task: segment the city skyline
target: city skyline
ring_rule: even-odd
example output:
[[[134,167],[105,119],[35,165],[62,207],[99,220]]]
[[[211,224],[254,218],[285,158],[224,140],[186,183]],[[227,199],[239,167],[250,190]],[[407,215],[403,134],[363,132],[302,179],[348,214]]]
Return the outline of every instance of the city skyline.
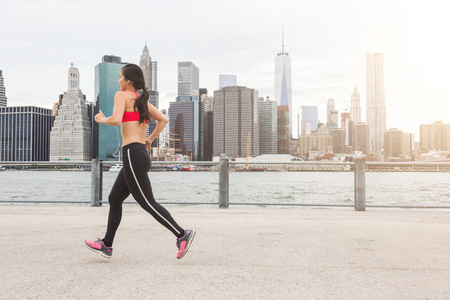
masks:
[[[257,89],[262,97],[275,98],[273,81],[274,69],[273,57],[280,51],[281,28],[284,24],[285,46],[292,58],[292,88],[294,115],[301,105],[319,106],[319,121],[326,123],[326,99],[333,98],[336,102],[336,109],[341,112],[350,107],[352,91],[356,85],[361,94],[362,116],[365,116],[365,57],[367,53],[382,52],[385,57],[385,82],[387,117],[387,129],[394,128],[418,134],[420,124],[442,120],[445,124],[450,121],[446,111],[450,110],[448,76],[446,71],[450,66],[450,62],[444,58],[450,47],[441,37],[450,24],[442,10],[435,10],[432,3],[422,5],[419,1],[391,3],[387,1],[372,3],[348,2],[344,5],[330,1],[315,3],[300,2],[274,4],[264,1],[258,2],[258,12],[246,21],[234,13],[233,6],[239,2],[231,1],[226,8],[202,0],[192,4],[178,2],[167,4],[152,2],[142,4],[142,9],[152,9],[154,17],[143,25],[138,19],[130,21],[131,32],[115,18],[114,2],[94,2],[87,10],[87,0],[70,3],[40,1],[15,2],[3,4],[0,16],[11,29],[6,31],[0,52],[0,68],[3,72],[9,106],[32,105],[50,108],[66,87],[64,74],[69,63],[75,63],[83,74],[81,84],[89,102],[94,100],[94,68],[104,54],[114,54],[122,57],[123,61],[139,63],[139,57],[146,42],[152,59],[158,60],[158,85],[161,107],[166,109],[177,93],[177,61],[194,61],[201,71],[200,87],[216,90],[218,74],[236,74],[239,79],[237,84]],[[67,12],[83,14],[83,21],[75,27],[64,21]],[[180,15],[195,12],[199,21],[184,24]],[[254,8],[250,3],[239,3],[243,13],[253,12]],[[226,18],[232,26],[213,21]],[[62,43],[69,35],[73,43]],[[101,18],[97,13],[100,9],[105,12]],[[39,70],[39,76],[29,70]]]

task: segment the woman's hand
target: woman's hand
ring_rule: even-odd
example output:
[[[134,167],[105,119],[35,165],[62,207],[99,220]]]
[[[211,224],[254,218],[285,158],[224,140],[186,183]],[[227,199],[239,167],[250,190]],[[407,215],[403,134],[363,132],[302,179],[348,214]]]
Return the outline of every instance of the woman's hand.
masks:
[[[98,123],[104,123],[104,122],[106,118],[104,114],[103,114],[101,110],[100,110],[98,114],[95,115],[95,121]]]
[[[147,138],[145,141],[146,148],[148,149],[150,148],[152,143],[154,140],[154,139]]]

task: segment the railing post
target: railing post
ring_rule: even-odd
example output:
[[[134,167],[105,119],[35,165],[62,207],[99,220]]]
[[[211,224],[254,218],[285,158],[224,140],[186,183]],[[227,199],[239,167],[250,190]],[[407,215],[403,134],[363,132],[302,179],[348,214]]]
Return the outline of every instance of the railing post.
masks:
[[[221,154],[219,162],[219,208],[228,208],[229,204],[229,163],[228,159],[225,154]]]
[[[102,206],[102,202],[103,188],[103,160],[100,159],[100,165],[99,167],[100,177],[99,181],[100,179],[99,187],[100,185],[99,192],[99,206]]]
[[[365,171],[366,165],[364,160],[357,160],[355,166],[355,174],[354,178],[355,178],[354,184],[355,196],[355,210],[358,211],[365,211],[366,209],[366,192],[365,175]]]
[[[103,178],[102,169],[102,164],[100,159],[96,158],[97,159],[92,159],[91,168],[91,206],[93,207],[97,207],[102,205],[101,201],[102,199],[102,176]]]

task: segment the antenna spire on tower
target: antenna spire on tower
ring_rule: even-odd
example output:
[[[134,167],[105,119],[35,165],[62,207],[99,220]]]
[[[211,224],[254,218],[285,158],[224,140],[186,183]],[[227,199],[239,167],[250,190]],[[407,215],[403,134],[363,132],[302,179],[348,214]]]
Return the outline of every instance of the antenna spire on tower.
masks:
[[[284,25],[282,25],[282,50],[281,52],[276,55],[278,56],[289,56],[289,54],[284,51]]]

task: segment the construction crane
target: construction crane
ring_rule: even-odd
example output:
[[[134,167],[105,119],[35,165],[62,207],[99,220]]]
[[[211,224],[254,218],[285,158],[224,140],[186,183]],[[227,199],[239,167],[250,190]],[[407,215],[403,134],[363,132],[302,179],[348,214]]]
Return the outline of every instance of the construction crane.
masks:
[[[169,149],[173,149],[174,152],[181,151],[181,149],[173,147],[174,148],[168,148],[169,141],[175,141],[173,142],[181,141],[181,139],[172,138],[168,137],[171,134],[167,134],[166,136],[157,137],[157,161],[159,161],[160,152],[160,148],[159,139],[164,140],[165,140],[164,145],[165,143],[165,160],[167,160],[167,156],[169,151]],[[171,135],[176,135],[175,133]],[[175,142],[174,145],[175,147]]]

